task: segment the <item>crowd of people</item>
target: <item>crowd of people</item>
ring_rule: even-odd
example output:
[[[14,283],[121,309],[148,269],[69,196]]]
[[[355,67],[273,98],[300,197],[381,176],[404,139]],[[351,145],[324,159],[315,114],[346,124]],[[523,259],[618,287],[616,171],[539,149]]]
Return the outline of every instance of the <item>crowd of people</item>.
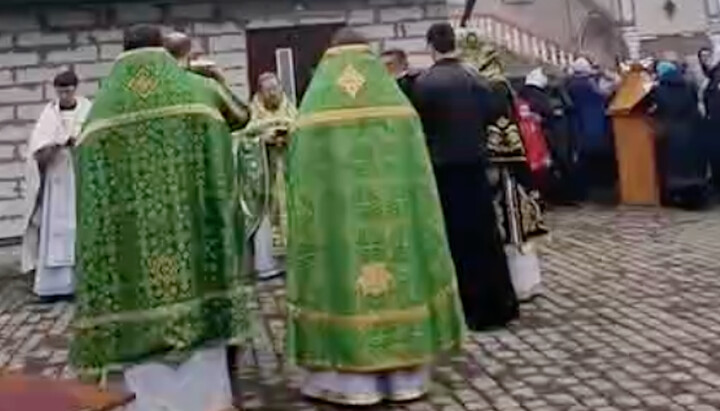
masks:
[[[600,167],[613,174],[612,139],[605,108],[613,85],[583,58],[575,62],[562,92],[554,93],[542,68],[530,72],[521,88],[515,91],[495,48],[471,32],[458,32],[448,23],[436,23],[426,32],[434,66],[421,71],[410,68],[403,51],[393,49],[377,57],[366,39],[348,28],[337,31],[297,109],[273,72],[260,75],[251,105],[234,96],[216,66],[191,54],[191,38],[181,33],[163,34],[159,27],[139,26],[125,32],[124,48],[93,102],[76,95],[78,77],[70,71],[55,78],[58,99],[46,107],[29,141],[29,203],[23,251],[24,269],[35,272],[35,293],[45,302],[75,297],[77,304],[70,361],[84,377],[120,378],[135,397],[135,410],[231,411],[236,390],[237,353],[253,332],[254,281],[287,274],[287,357],[307,374],[301,391],[307,397],[344,405],[371,405],[385,401],[411,401],[426,395],[432,362],[441,353],[460,349],[466,328],[480,332],[505,326],[519,316],[519,304],[542,293],[536,241],[546,235],[541,194],[558,201],[577,201]],[[659,81],[648,110],[660,120],[669,152],[678,153],[691,143],[674,136],[687,133],[690,121],[707,121],[679,106],[698,102],[692,87],[685,87],[676,65],[658,63]],[[687,187],[692,176],[679,172],[683,165],[668,161],[670,187]],[[718,103],[708,96],[706,107]]]
[[[589,200],[613,201],[617,180],[613,128],[608,109],[621,82],[620,72],[629,69],[618,66],[617,71],[600,69],[588,57],[580,57],[563,72],[543,67],[534,68],[525,78],[511,78],[516,109],[515,113],[525,146],[534,184],[547,204],[571,204]],[[694,74],[685,62],[674,59],[646,60],[642,62],[652,84],[640,106],[652,120],[656,136],[656,160],[661,181],[660,189],[663,205],[694,209],[702,208],[710,204],[720,188],[720,141],[712,134],[720,114],[720,71],[711,49],[702,49],[697,55],[702,74]],[[406,54],[401,50],[388,50],[383,54],[387,67],[397,78],[403,90],[410,93],[410,84],[423,72],[409,68]]]

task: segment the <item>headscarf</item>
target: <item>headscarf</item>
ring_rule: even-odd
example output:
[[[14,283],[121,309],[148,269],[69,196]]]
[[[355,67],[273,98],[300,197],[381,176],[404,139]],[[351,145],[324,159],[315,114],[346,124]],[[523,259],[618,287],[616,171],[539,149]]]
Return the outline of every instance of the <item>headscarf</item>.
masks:
[[[667,61],[662,61],[657,64],[656,69],[656,73],[660,79],[666,79],[670,77],[674,76],[678,73],[678,69],[677,65],[671,62]]]
[[[538,67],[532,71],[528,74],[525,80],[525,85],[534,86],[544,90],[547,86],[549,81],[542,68]]]
[[[592,74],[593,70],[592,64],[587,58],[583,57],[579,57],[571,64],[571,68],[572,74],[576,74],[587,75]]]

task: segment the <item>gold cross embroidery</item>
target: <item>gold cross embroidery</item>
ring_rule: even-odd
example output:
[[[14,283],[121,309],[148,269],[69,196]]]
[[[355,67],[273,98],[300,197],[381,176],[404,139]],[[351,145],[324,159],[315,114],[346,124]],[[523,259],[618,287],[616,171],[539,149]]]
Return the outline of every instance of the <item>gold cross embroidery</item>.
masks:
[[[146,68],[141,68],[136,74],[129,82],[127,85],[129,89],[136,93],[139,96],[144,99],[148,97],[158,86],[158,81]]]
[[[356,282],[356,289],[359,294],[363,296],[378,297],[390,291],[394,284],[394,278],[392,274],[383,263],[373,263],[362,266],[361,268],[361,274]]]
[[[351,65],[349,63],[344,69],[337,81],[338,86],[350,96],[353,98],[355,98],[357,94],[363,87],[366,81],[365,77],[360,73]]]

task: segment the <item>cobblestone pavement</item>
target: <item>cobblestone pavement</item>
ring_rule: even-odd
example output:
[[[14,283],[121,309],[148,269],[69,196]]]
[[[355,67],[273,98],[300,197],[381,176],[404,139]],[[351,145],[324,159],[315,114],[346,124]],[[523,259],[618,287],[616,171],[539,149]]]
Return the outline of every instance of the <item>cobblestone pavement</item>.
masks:
[[[470,336],[463,353],[438,364],[430,396],[425,402],[375,408],[416,411],[427,410],[599,410],[686,410],[701,411],[720,410],[720,210],[700,213],[645,209],[611,210],[588,208],[556,211],[549,216],[554,229],[552,241],[542,247],[546,295],[523,308],[522,319],[504,331]],[[74,308],[68,304],[41,306],[28,304],[27,279],[3,279],[0,288],[0,366],[60,378],[72,378],[73,372],[66,366],[68,327]],[[337,408],[303,401],[297,393],[300,374],[283,366],[282,343],[284,330],[282,283],[263,284],[259,299],[264,326],[242,358],[242,379],[245,409],[333,410]]]

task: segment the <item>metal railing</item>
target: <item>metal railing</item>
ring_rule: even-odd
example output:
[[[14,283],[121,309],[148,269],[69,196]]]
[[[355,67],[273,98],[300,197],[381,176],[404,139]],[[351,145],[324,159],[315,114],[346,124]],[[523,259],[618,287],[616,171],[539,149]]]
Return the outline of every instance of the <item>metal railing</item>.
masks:
[[[501,47],[518,56],[536,62],[554,66],[560,68],[566,67],[580,55],[574,51],[571,51],[555,42],[534,33],[529,30],[519,27],[514,23],[493,15],[488,14],[474,13],[467,22],[467,28],[477,31],[478,35],[497,46]],[[451,22],[455,27],[459,26],[462,12],[451,13]]]

